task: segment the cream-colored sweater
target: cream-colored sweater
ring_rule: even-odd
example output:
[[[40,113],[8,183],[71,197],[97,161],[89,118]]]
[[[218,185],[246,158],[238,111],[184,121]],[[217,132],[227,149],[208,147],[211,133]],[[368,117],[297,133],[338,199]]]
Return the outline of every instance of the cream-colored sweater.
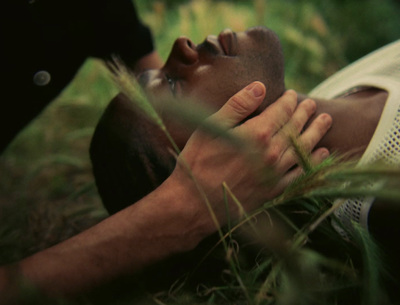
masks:
[[[318,86],[309,93],[310,97],[329,99],[336,98],[345,95],[356,87],[365,86],[379,88],[388,92],[388,97],[379,122],[374,134],[366,150],[358,163],[359,165],[371,163],[378,160],[381,160],[388,164],[400,165],[400,39],[362,58],[340,71],[336,73]],[[345,226],[351,229],[353,221],[361,224],[364,228],[368,229],[368,213],[375,198],[357,198],[350,200],[346,200],[335,213]],[[338,231],[345,237],[348,237],[346,233],[337,227]]]

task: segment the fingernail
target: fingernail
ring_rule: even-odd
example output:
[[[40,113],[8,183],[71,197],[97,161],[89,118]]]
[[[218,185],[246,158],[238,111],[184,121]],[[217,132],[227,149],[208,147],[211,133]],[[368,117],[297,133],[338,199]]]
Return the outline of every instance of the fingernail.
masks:
[[[323,159],[325,159],[329,157],[329,151],[328,150],[324,150],[323,152],[322,150],[321,157]]]
[[[321,116],[324,122],[328,124],[330,127],[332,124],[332,118],[329,114],[325,113],[321,114]]]
[[[297,94],[295,90],[291,89],[287,89],[289,90],[286,90],[285,94],[292,95],[296,95]]]
[[[248,85],[246,89],[251,92],[254,97],[259,97],[263,95],[264,91],[263,85],[262,84],[258,82],[251,83],[253,84]]]

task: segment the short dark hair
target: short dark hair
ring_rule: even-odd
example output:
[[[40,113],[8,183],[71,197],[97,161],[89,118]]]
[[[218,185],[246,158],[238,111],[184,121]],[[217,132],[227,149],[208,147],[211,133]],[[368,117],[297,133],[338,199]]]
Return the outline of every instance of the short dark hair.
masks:
[[[154,128],[151,123],[139,118],[128,98],[119,93],[109,104],[98,123],[94,134],[92,138],[89,151],[92,164],[92,169],[99,194],[107,211],[112,214],[134,203],[152,191],[166,179],[171,173],[175,164],[174,158],[163,147],[159,147],[157,142],[152,139],[150,132]]]

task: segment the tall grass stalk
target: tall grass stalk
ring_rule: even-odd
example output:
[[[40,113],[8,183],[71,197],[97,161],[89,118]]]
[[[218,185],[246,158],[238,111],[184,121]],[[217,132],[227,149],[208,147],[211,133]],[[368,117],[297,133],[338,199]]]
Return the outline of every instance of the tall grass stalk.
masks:
[[[117,85],[122,93],[123,93],[132,101],[132,105],[140,112],[150,120],[164,132],[173,148],[176,153],[179,154],[180,150],[169,132],[166,127],[162,119],[149,100],[136,80],[135,76],[133,74],[118,58],[114,58],[112,62],[108,63],[108,66],[110,69],[114,78],[114,80]]]

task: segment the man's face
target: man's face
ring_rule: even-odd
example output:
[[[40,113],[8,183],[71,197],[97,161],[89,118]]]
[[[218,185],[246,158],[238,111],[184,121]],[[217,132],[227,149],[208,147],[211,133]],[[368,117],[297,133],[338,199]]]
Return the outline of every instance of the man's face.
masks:
[[[217,110],[234,94],[254,80],[262,81],[268,90],[265,104],[275,101],[284,91],[283,74],[283,58],[279,41],[274,33],[264,28],[254,28],[238,34],[226,29],[217,36],[208,36],[204,42],[197,46],[187,38],[179,38],[175,41],[170,55],[164,67],[159,70],[152,70],[145,72],[138,77],[140,83],[151,98],[162,100],[178,100],[178,104],[190,101],[207,105]],[[99,188],[110,195],[113,203],[117,195],[124,202],[134,200],[130,194],[132,190],[131,181],[136,181],[137,173],[143,175],[146,181],[156,181],[154,177],[170,170],[169,165],[172,157],[164,147],[169,144],[162,131],[136,112],[131,102],[126,96],[119,94],[108,106],[96,129],[91,145],[91,155],[96,178]],[[163,118],[178,147],[182,148],[192,132],[191,127],[179,125],[175,126]]]
[[[214,111],[218,110],[231,96],[250,83],[256,80],[261,81],[267,86],[267,95],[271,100],[267,100],[262,107],[279,97],[284,92],[283,69],[283,59],[280,42],[276,35],[269,29],[262,27],[256,27],[243,32],[236,33],[230,30],[224,30],[217,36],[208,36],[201,44],[197,45],[187,38],[181,37],[176,40],[165,64],[161,69],[147,71],[138,76],[139,82],[151,99],[162,100],[175,100],[185,102],[189,101],[202,104]],[[184,144],[192,130],[185,130],[181,125],[178,131],[172,131],[178,141]]]
[[[282,85],[283,81],[279,74],[277,81],[269,79],[267,70],[273,68],[273,74],[277,74],[276,64],[283,76],[283,61],[281,57],[280,44],[276,35],[271,31],[262,27],[256,27],[243,32],[236,33],[229,30],[224,30],[217,36],[209,35],[202,44],[196,45],[187,38],[181,37],[176,40],[164,67],[158,70],[150,70],[143,73],[138,77],[140,83],[148,94],[156,98],[168,97],[176,99],[188,99],[208,105],[217,110],[234,94],[252,81],[257,80],[267,83]]]

